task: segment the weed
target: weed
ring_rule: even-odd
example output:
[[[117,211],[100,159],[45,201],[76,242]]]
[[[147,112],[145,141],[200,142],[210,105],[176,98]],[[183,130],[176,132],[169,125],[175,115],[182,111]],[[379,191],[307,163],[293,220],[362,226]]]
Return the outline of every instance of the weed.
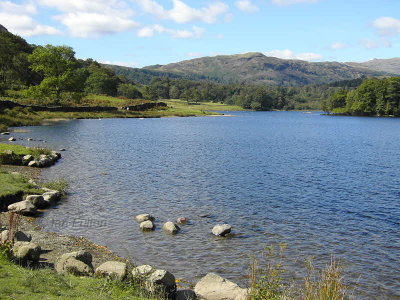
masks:
[[[61,178],[53,181],[47,182],[43,184],[43,187],[61,192],[62,194],[66,194],[68,187],[68,183],[65,179]]]

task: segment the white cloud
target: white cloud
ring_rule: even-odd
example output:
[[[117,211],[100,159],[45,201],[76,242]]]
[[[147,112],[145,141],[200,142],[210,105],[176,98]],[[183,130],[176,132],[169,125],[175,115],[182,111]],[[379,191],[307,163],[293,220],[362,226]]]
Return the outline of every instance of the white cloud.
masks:
[[[259,8],[255,5],[249,0],[240,0],[235,2],[236,7],[240,10],[249,13],[253,13],[259,11]]]
[[[315,3],[320,0],[272,0],[272,3],[279,5],[284,6],[295,4],[304,3]]]
[[[373,25],[379,34],[385,36],[394,36],[400,34],[400,19],[398,19],[390,17],[383,17],[376,19],[373,23]]]
[[[53,27],[49,26],[42,25],[35,21],[31,16],[37,13],[36,6],[31,3],[18,4],[8,1],[0,2],[0,19],[1,24],[7,28],[11,32],[19,35],[28,37],[38,35],[54,35],[63,34],[59,30]]]
[[[343,43],[337,42],[335,42],[331,44],[329,48],[332,50],[337,50],[347,48],[345,47],[349,46]]]
[[[374,49],[379,47],[378,43],[372,40],[368,39],[362,39],[364,40],[360,40],[359,42],[364,48],[369,49]]]
[[[204,34],[205,30],[202,28],[195,26],[192,27],[192,31],[186,30],[179,30],[166,28],[160,25],[156,24],[157,25],[147,26],[142,28],[138,30],[137,35],[140,37],[153,37],[155,33],[163,34],[164,33],[168,34],[175,38],[201,38]]]
[[[226,13],[228,10],[228,5],[222,2],[218,1],[208,5],[208,6],[196,9],[189,6],[180,0],[172,0],[173,4],[173,8],[169,10],[166,9],[156,1],[152,0],[135,0],[136,3],[138,3],[144,12],[154,15],[160,19],[172,20],[178,23],[186,23],[196,21],[201,21],[207,23],[214,23],[219,15]]]
[[[293,59],[309,61],[315,61],[322,60],[323,56],[319,54],[313,53],[302,53],[296,54],[292,51],[287,49],[285,50],[275,50],[269,51],[264,53],[265,55],[284,59]]]
[[[54,16],[54,19],[58,20],[68,28],[69,32],[72,36],[85,38],[90,37],[97,37],[103,35],[126,31],[138,26],[136,22],[132,20],[133,11],[123,2],[118,0],[98,0],[94,1],[90,0],[38,0],[42,5],[55,8],[61,12],[62,14]]]

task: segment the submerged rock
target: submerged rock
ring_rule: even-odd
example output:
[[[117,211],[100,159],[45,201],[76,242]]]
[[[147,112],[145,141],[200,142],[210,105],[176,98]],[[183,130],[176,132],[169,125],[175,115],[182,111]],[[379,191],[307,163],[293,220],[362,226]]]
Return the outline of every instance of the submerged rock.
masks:
[[[179,232],[180,230],[179,226],[178,226],[174,223],[170,221],[164,224],[162,228],[164,232],[171,234],[175,234]]]
[[[141,223],[147,221],[154,221],[154,217],[149,214],[145,213],[147,214],[142,214],[135,216],[135,220],[139,223]]]
[[[212,230],[212,233],[217,236],[224,236],[231,232],[232,227],[228,224],[218,224],[214,226]]]
[[[140,224],[139,226],[141,230],[146,231],[151,231],[155,229],[154,223],[152,221],[148,220],[149,221],[145,221],[141,223]]]

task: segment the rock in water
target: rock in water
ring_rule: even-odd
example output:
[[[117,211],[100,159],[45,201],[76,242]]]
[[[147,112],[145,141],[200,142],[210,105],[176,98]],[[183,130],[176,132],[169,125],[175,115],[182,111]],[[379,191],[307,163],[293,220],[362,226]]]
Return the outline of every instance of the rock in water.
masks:
[[[217,224],[219,225],[215,225],[212,230],[212,233],[217,236],[224,236],[231,232],[232,227],[228,224]]]
[[[147,221],[154,221],[154,217],[149,214],[140,214],[135,217],[135,220],[139,223],[141,223]]]
[[[16,138],[12,137],[11,137],[7,140],[12,141],[16,141]]]
[[[154,223],[152,221],[148,220],[149,221],[145,221],[141,223],[140,222],[140,226],[139,224],[141,230],[146,231],[151,231],[155,229]]]
[[[46,202],[42,195],[29,195],[26,197],[26,201],[30,201],[36,208],[43,208],[47,206],[48,204],[48,202]]]
[[[213,273],[209,273],[200,280],[195,286],[194,291],[198,299],[215,300],[222,300],[220,299],[229,300],[246,300],[248,297],[248,290],[241,288],[236,284],[217,275]]]
[[[127,275],[127,267],[126,263],[115,261],[107,261],[101,265],[97,268],[95,274],[98,276],[106,276],[114,279],[123,280]]]
[[[170,222],[166,222],[163,226],[163,231],[170,234],[174,234],[178,233],[180,229],[179,226],[178,226],[172,222],[168,221]]]
[[[177,219],[177,223],[180,224],[187,224],[188,220],[188,219],[184,217],[181,217]]]

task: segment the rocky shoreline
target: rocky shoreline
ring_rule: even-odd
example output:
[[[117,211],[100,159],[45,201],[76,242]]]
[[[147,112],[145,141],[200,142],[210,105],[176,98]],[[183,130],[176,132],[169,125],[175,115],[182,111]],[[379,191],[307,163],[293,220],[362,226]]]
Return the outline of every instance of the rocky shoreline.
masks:
[[[151,294],[157,294],[172,299],[183,299],[187,300],[194,299],[215,300],[226,299],[239,300],[248,298],[248,290],[240,287],[236,284],[213,273],[209,273],[205,276],[190,289],[179,289],[174,275],[167,271],[158,269],[148,265],[135,267],[130,261],[111,252],[107,247],[95,244],[83,237],[68,236],[44,231],[36,224],[34,216],[45,208],[51,207],[59,201],[61,195],[57,190],[46,190],[42,195],[29,195],[22,201],[18,201],[8,206],[8,212],[0,213],[0,225],[5,224],[4,220],[9,219],[9,214],[18,214],[20,222],[19,230],[14,233],[12,238],[14,243],[13,250],[14,258],[20,261],[39,266],[49,267],[59,273],[68,273],[80,276],[107,276],[116,280],[139,279],[143,283],[143,287]],[[135,217],[142,230],[152,230],[153,217],[147,214]],[[230,232],[230,227],[226,224],[218,224],[213,229],[213,234],[223,236]],[[163,229],[166,233],[175,234],[179,232],[179,226],[173,222],[164,223]],[[8,229],[0,226],[1,236],[4,242],[10,235]],[[176,222],[182,224],[188,220],[180,217]]]

